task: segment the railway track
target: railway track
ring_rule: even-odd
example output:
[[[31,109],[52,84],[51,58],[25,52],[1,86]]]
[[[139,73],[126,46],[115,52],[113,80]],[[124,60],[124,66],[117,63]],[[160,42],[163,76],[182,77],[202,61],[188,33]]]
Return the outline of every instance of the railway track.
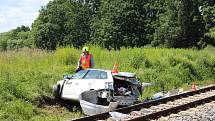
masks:
[[[147,101],[149,102],[144,102],[127,107],[122,108],[114,110],[114,112],[125,114],[120,118],[114,118],[110,116],[109,112],[107,112],[91,116],[88,116],[73,120],[71,121],[99,121],[116,120],[135,121],[145,121],[155,119],[157,119],[162,116],[166,116],[171,114],[174,113],[194,107],[195,107],[202,104],[210,102],[215,100],[215,85],[214,85],[212,86],[211,86],[194,91],[182,93],[180,94],[155,100]]]

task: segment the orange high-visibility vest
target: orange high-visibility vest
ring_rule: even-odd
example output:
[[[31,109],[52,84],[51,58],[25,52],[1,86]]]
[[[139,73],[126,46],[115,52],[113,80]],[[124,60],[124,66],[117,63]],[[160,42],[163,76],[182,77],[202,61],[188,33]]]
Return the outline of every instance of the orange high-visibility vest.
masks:
[[[83,69],[90,68],[91,66],[90,62],[91,54],[88,54],[87,58],[86,59],[84,53],[82,53],[81,58],[81,64]]]

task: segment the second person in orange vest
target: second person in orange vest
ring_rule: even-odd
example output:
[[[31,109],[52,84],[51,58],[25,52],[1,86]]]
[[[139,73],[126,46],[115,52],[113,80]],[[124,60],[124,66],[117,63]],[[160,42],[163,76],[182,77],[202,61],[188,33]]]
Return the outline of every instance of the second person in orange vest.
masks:
[[[94,66],[94,60],[92,54],[89,53],[89,48],[88,47],[84,47],[83,46],[82,53],[78,62],[78,65],[76,71],[77,72],[81,70],[89,68],[93,68]]]

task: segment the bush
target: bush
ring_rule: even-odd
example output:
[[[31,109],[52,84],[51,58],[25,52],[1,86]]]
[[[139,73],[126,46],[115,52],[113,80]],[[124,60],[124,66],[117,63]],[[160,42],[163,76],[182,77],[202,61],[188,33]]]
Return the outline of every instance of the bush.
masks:
[[[8,47],[7,41],[0,41],[0,51],[6,51],[7,49],[7,45]]]

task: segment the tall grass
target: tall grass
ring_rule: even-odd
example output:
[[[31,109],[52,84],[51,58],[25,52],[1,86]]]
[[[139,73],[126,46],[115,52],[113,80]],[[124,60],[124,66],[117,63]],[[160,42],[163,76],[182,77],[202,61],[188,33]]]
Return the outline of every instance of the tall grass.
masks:
[[[59,52],[49,52],[38,50],[33,50],[25,49],[17,52],[13,51],[5,52],[0,54],[0,95],[1,101],[0,116],[0,120],[36,120],[47,119],[48,116],[50,121],[53,117],[53,120],[57,120],[61,119],[66,116],[71,117],[72,116],[70,112],[64,115],[58,114],[60,115],[54,115],[43,112],[38,108],[32,105],[38,102],[39,97],[46,96],[51,96],[51,90],[52,86],[56,81],[61,79],[63,73],[67,73],[70,67],[66,67],[65,63],[58,59],[63,55],[58,55]],[[73,114],[74,117],[78,117],[79,115],[77,112],[77,116]],[[65,58],[66,61],[69,58]]]
[[[70,118],[78,117],[82,114],[79,112],[69,112],[65,110],[61,113],[54,114],[45,112],[36,106],[35,104],[40,97],[45,96],[52,96],[51,92],[52,86],[57,81],[61,79],[63,74],[74,73],[81,51],[71,47],[66,47],[64,48],[59,48],[55,51],[51,52],[34,49],[25,49],[18,51],[9,51],[0,53],[0,120],[60,120]],[[215,77],[215,48],[209,47],[203,50],[183,49],[148,48],[121,48],[120,51],[108,50],[95,46],[91,46],[89,51],[93,54],[95,62],[95,68],[111,69],[116,61],[119,65],[119,71],[127,71],[136,73],[142,82],[151,82],[155,84],[155,86],[146,88],[142,98],[149,97],[154,93],[160,91],[167,91],[175,88],[182,87],[189,89],[190,84],[195,81],[199,86],[207,84],[214,83]]]

